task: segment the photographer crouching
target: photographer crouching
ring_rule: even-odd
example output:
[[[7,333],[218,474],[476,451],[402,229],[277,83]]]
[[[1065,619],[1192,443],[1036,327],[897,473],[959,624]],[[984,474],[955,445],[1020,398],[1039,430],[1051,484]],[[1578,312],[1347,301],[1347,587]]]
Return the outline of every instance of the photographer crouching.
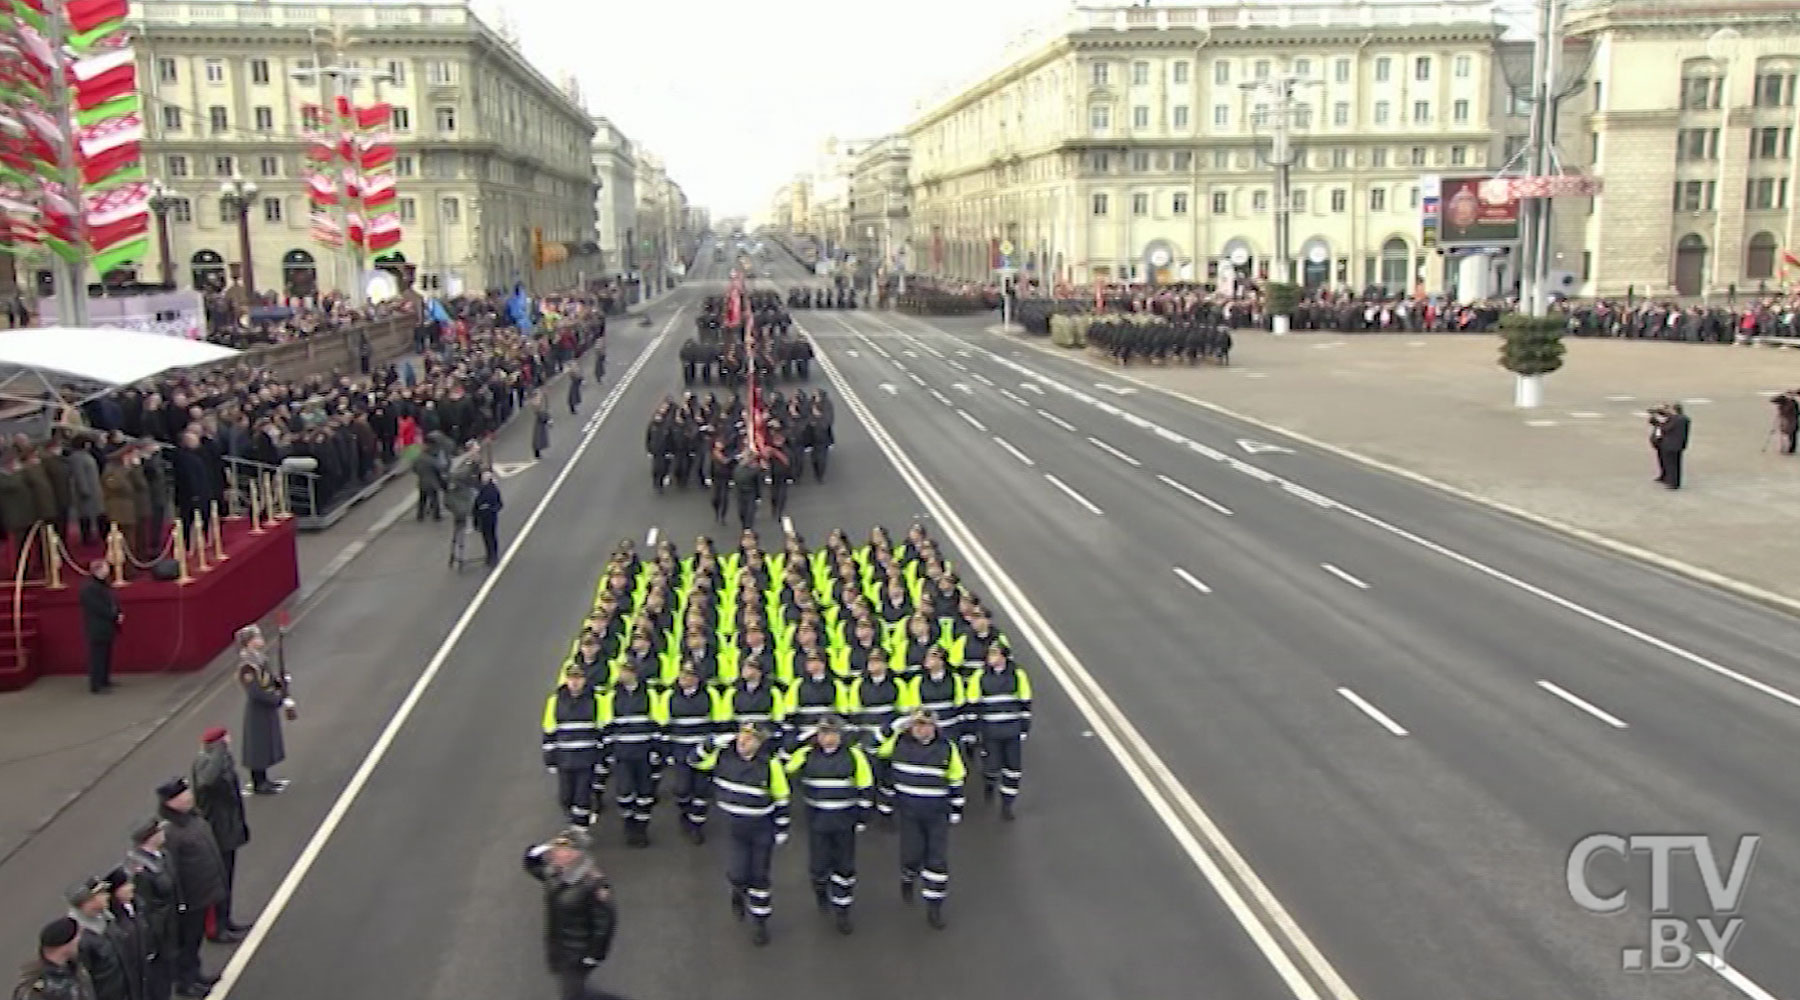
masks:
[[[1682,483],[1683,455],[1688,444],[1691,422],[1680,402],[1656,405],[1648,410],[1648,421],[1651,428],[1650,442],[1657,457],[1659,473],[1655,481],[1672,490],[1679,489]]]
[[[590,842],[584,830],[572,827],[547,842],[530,848],[523,857],[525,870],[544,885],[546,919],[545,938],[547,965],[558,983],[560,1000],[625,1000],[620,996],[590,988],[587,978],[608,956],[618,921],[609,881],[588,853]]]

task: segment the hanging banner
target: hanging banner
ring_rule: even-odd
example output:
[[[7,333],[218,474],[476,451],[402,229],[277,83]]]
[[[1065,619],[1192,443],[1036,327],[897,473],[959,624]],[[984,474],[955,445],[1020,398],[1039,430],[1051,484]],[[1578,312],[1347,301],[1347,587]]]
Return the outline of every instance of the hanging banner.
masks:
[[[1520,198],[1511,191],[1495,192],[1489,184],[1491,177],[1481,176],[1446,177],[1440,178],[1439,207],[1441,215],[1438,231],[1439,244],[1447,248],[1501,246],[1520,240],[1521,224]]]

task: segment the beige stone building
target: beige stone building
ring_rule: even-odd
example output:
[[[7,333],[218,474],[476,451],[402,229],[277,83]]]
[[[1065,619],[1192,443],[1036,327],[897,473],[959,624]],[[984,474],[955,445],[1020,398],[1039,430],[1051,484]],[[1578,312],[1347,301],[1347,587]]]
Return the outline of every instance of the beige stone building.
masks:
[[[904,266],[909,236],[908,184],[911,153],[905,136],[895,135],[878,139],[866,147],[851,166],[849,216],[850,246],[859,258],[882,270]]]
[[[595,132],[591,145],[593,166],[597,188],[595,204],[596,236],[600,257],[597,276],[625,276],[635,269],[637,261],[637,199],[635,145],[621,130],[606,118],[596,116],[593,120]]]
[[[1443,263],[1420,249],[1420,178],[1424,173],[1479,174],[1493,167],[1490,122],[1495,21],[1487,0],[1373,4],[1312,0],[1265,6],[1215,0],[1198,4],[1073,10],[1066,21],[1000,69],[922,113],[907,130],[912,156],[913,270],[963,278],[987,278],[1002,240],[1014,244],[1016,264],[1038,277],[1081,283],[1093,280],[1216,280],[1232,273],[1267,274],[1274,240],[1274,175],[1267,163],[1268,82],[1284,76],[1304,77],[1292,122],[1299,159],[1292,179],[1293,246],[1299,279],[1310,285],[1409,287],[1441,280]]]
[[[308,287],[343,288],[350,274],[345,258],[312,241],[303,185],[303,105],[322,102],[318,80],[294,76],[330,60],[334,28],[347,32],[346,62],[387,75],[388,80],[364,79],[353,94],[357,103],[390,102],[399,194],[396,206],[406,233],[396,255],[415,265],[424,289],[501,287],[523,278],[545,289],[573,284],[582,260],[575,256],[534,274],[530,265],[533,241],[581,243],[595,239],[595,197],[590,147],[594,127],[577,99],[528,63],[513,45],[461,4],[198,2],[136,2],[131,9],[146,107],[146,151],[151,173],[171,191],[168,225],[175,281],[182,286],[223,282],[240,260],[236,224],[221,210],[220,182],[237,173],[258,186],[250,221],[253,268],[258,290],[303,294]],[[159,261],[151,260],[143,271],[156,276]]]
[[[1800,243],[1795,212],[1800,183],[1794,136],[1800,125],[1795,79],[1800,75],[1800,24],[1792,4],[1737,0],[1615,0],[1579,11],[1569,22],[1569,33],[1595,47],[1588,85],[1565,114],[1581,123],[1580,156],[1590,157],[1607,186],[1600,198],[1557,203],[1558,211],[1580,218],[1580,294],[1615,296],[1633,288],[1639,294],[1722,295],[1735,288],[1740,294],[1780,284],[1780,253]]]

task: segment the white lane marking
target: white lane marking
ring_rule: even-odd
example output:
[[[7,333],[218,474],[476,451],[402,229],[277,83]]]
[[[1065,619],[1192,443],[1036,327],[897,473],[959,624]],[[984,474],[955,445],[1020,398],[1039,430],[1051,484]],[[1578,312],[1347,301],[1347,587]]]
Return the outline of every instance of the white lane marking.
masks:
[[[941,392],[935,389],[931,389],[930,391],[934,398],[945,406],[954,405],[950,399]]]
[[[987,433],[987,428],[978,420],[966,411],[959,408],[957,412],[959,416],[977,430],[983,433]]]
[[[1718,956],[1709,952],[1698,952],[1694,955],[1701,963],[1714,972],[1732,986],[1752,1000],[1777,1000],[1779,999]]]
[[[1071,498],[1097,516],[1103,515],[1103,510],[1055,476],[1050,474],[1045,474],[1046,479]]]
[[[1097,438],[1090,436],[1086,439],[1095,446],[1134,467],[1141,467],[1142,462]]]
[[[1282,446],[1249,439],[1237,439],[1238,446],[1250,455],[1269,454],[1294,454],[1293,450]]]
[[[1027,641],[1149,804],[1296,1000],[1320,1000],[1322,994],[1306,973],[1315,977],[1330,1000],[1357,1000],[1357,994],[1298,924],[1215,821],[1179,781],[1106,690],[1077,658],[1021,589],[870,412],[824,352],[818,352],[820,366],[898,472],[980,576],[992,583],[995,600],[1015,623],[1018,633]]]
[[[646,548],[654,548],[659,536],[659,528],[654,526],[649,529],[646,539]]]
[[[1709,398],[1688,398],[1681,401],[1686,405],[1709,405],[1714,401]]]
[[[1547,680],[1538,680],[1537,686],[1556,697],[1617,729],[1627,729],[1628,723]]]
[[[1138,390],[1134,388],[1117,386],[1107,383],[1094,383],[1094,387],[1099,389],[1116,395],[1123,396],[1135,394]]]
[[[1635,401],[1636,397],[1632,395],[1618,394],[1605,396],[1605,399],[1609,402],[1622,403]]]
[[[1332,564],[1322,562],[1321,568],[1335,577],[1359,589],[1365,590],[1370,589],[1368,584]]]
[[[1576,419],[1600,419],[1604,418],[1605,414],[1593,411],[1575,411],[1568,413],[1570,417]]]
[[[968,366],[960,362],[953,360],[948,361],[948,363],[951,367],[961,371],[967,371],[969,370]]]
[[[1349,688],[1339,686],[1337,693],[1396,737],[1407,737],[1411,734],[1380,709]]]
[[[1135,414],[1125,411],[1121,411],[1118,415],[1127,422],[1140,429],[1156,431],[1162,430],[1146,419]]]
[[[794,528],[792,520],[790,516],[784,515],[781,520],[784,535],[790,535],[794,534]]]
[[[1040,395],[1044,394],[1043,388],[1034,382],[1022,382],[1019,387]]]
[[[1258,380],[1265,379],[1269,377],[1267,373],[1255,371],[1247,371],[1243,373],[1243,377],[1250,379]]]
[[[891,395],[897,395],[897,387],[890,383],[881,383],[880,388]]]
[[[910,350],[903,350],[904,356],[914,358],[918,356],[916,351]]]
[[[845,353],[850,358],[855,359],[861,357],[858,351],[854,349],[846,349]]]
[[[1190,498],[1207,506],[1219,513],[1226,516],[1232,516],[1232,511],[1228,508],[1182,483],[1167,476],[1158,474],[1157,478],[1165,484],[1181,492]]]
[[[1538,420],[1531,420],[1525,421],[1526,426],[1537,428],[1541,428],[1554,427],[1559,425],[1559,421],[1553,420],[1540,419]]]
[[[1007,451],[1024,464],[1029,467],[1034,467],[1036,463],[1032,459],[1010,443],[1004,439],[996,436],[993,439],[998,445]]]
[[[953,383],[952,388],[967,395],[972,395],[973,391],[967,384],[958,382],[960,383]]]
[[[1282,487],[1285,492],[1322,508],[1329,509],[1335,506],[1335,502],[1329,498],[1310,489],[1291,482],[1282,482]]]
[[[685,303],[671,314],[662,329],[625,372],[600,405],[593,428],[586,431],[502,555],[498,564],[489,572],[344,787],[256,919],[244,940],[237,946],[208,996],[214,1000],[225,1000],[244,973],[356,801],[498,585],[598,434],[603,423],[665,340],[686,307]]]
[[[1173,571],[1175,575],[1203,594],[1211,594],[1213,589],[1186,570],[1180,567],[1174,567]]]
[[[965,349],[960,349],[955,352],[957,356],[966,358],[971,356],[970,351]]]
[[[979,373],[971,372],[971,377],[977,381],[989,386],[994,386],[995,384],[991,379]]]
[[[1413,348],[1423,347],[1427,346],[1427,341],[1409,341],[1406,346]]]
[[[871,342],[870,342],[869,346],[885,359],[892,360],[892,355],[883,348]]]
[[[897,360],[896,359],[893,363],[896,369],[904,372],[908,370],[905,364]]]
[[[1077,428],[1072,424],[1053,414],[1043,409],[1038,409],[1036,412],[1043,418],[1069,432],[1076,432]]]
[[[1025,406],[1030,406],[1030,403],[1012,391],[1005,389],[1000,389],[1002,395],[1009,400]]]
[[[916,384],[924,387],[926,384],[925,380],[915,373],[909,373],[908,374],[910,379]]]

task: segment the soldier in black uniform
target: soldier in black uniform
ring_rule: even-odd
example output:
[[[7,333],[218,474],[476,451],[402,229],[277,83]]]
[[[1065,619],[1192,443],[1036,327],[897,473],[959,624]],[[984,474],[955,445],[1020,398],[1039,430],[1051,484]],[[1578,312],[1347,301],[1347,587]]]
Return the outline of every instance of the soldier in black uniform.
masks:
[[[587,853],[585,831],[573,829],[527,851],[523,861],[526,871],[544,885],[546,913],[545,942],[547,965],[558,983],[560,1000],[623,1000],[616,995],[593,990],[586,982],[591,974],[609,955],[618,919],[609,882]]]
[[[662,493],[669,475],[676,445],[676,431],[671,403],[666,397],[654,413],[646,432],[645,448],[652,461],[652,479],[655,492]]]
[[[739,456],[733,471],[733,487],[736,495],[741,528],[745,530],[751,530],[755,527],[756,510],[760,496],[765,467],[763,460],[746,448]]]

